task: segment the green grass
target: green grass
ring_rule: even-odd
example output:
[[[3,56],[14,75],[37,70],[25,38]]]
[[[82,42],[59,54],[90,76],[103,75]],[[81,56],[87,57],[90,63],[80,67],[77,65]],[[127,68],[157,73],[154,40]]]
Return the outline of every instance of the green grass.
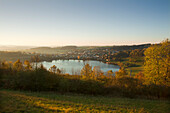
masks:
[[[131,71],[131,75],[134,76],[138,73],[143,71],[144,69],[144,67],[142,66],[138,66],[140,67],[129,67],[126,69],[128,73],[129,72]]]
[[[137,66],[127,67],[126,66],[126,70],[129,74],[131,70],[131,75],[134,76],[138,73],[143,71],[144,69],[144,57],[139,57],[136,62],[131,62]],[[124,64],[130,63],[129,62],[129,58],[126,58],[122,59],[123,61],[120,62]],[[110,61],[114,63],[119,63],[119,61]]]
[[[140,72],[144,70],[144,57],[139,57],[135,63],[134,61],[134,64],[138,65],[133,67],[129,67],[128,66],[127,71],[130,71],[131,69],[132,73],[131,73],[133,76]]]
[[[31,112],[35,113],[40,112],[92,112],[104,112],[102,113],[109,112],[115,112],[115,113],[120,112],[124,112],[124,113],[128,112],[134,113],[132,112],[137,112],[144,113],[142,112],[161,113],[168,113],[170,112],[169,105],[170,107],[170,102],[167,100],[152,100],[136,99],[120,98],[112,97],[94,96],[84,95],[70,94],[66,94],[64,95],[56,93],[48,92],[24,92],[5,90],[0,90],[0,94],[1,96],[0,101],[1,109],[0,107],[0,112],[4,113],[5,112],[13,112],[11,113],[20,112]]]

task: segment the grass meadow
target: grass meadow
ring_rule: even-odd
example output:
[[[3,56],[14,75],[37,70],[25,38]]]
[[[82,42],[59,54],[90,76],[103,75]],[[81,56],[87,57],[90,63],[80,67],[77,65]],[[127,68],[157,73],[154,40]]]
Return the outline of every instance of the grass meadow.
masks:
[[[124,98],[116,97],[92,96],[90,95],[70,94],[64,94],[52,92],[30,92],[26,91],[26,92],[22,91],[22,92],[18,91],[6,90],[0,90],[0,96],[1,94],[0,103],[0,113],[9,112],[15,113],[14,112],[20,113],[25,112],[31,112],[35,113],[44,112],[52,112],[50,113],[57,112],[89,112],[93,113],[97,112],[106,113],[104,112],[115,113],[148,113],[169,113],[170,111],[170,101],[166,100],[157,100],[137,99]]]

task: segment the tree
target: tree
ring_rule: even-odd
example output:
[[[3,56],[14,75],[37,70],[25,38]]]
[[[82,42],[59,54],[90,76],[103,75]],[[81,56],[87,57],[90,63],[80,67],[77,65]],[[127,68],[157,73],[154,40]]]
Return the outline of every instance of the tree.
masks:
[[[132,62],[136,62],[138,58],[143,56],[143,49],[136,49],[131,51],[129,57],[130,55],[129,61]]]
[[[13,68],[18,71],[23,70],[23,66],[21,61],[18,59],[15,63],[14,61]]]
[[[8,69],[9,67],[9,65],[7,61],[4,61],[0,62],[1,63],[0,66],[1,67],[4,69]]]
[[[94,66],[92,73],[93,78],[97,77],[101,74],[99,73],[103,73],[102,72],[100,68],[100,66]]]
[[[144,74],[141,72],[138,73],[133,77],[143,82],[145,78],[144,79]]]
[[[51,67],[50,67],[49,71],[53,73],[56,73],[57,69],[58,68],[54,65]]]
[[[85,77],[90,78],[92,75],[92,66],[91,66],[87,63],[83,68],[81,71],[81,75]]]
[[[60,74],[61,74],[61,70],[58,68],[57,69],[57,73]]]
[[[145,68],[144,66],[145,72],[146,82],[149,83],[153,83],[157,85],[157,84],[168,85],[169,87],[170,83],[170,67],[169,69],[170,65],[170,42],[168,39],[159,44],[151,46],[152,47],[147,48],[145,52],[144,51],[145,57]]]
[[[112,70],[108,70],[110,71],[107,71],[107,76],[109,77],[113,77],[113,73],[114,74]]]
[[[122,77],[128,75],[125,69],[125,65],[124,64],[120,62],[119,64],[120,68],[119,71],[118,71],[115,73],[116,77]]]
[[[31,64],[29,64],[31,63],[27,60],[24,61],[25,69],[26,70],[31,70],[32,68]]]
[[[34,55],[36,56],[32,56],[31,59],[32,62],[35,63],[35,68],[37,71],[38,66],[38,62],[40,62],[40,59],[38,55]]]
[[[127,75],[128,75],[125,69],[126,68],[121,67],[123,68],[120,68],[118,72],[114,73],[116,74],[116,77],[123,77]]]

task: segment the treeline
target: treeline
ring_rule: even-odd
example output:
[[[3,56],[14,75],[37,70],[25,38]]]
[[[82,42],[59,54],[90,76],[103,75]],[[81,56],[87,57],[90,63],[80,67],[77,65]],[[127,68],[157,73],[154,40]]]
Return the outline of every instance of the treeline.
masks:
[[[106,95],[119,96],[123,96],[133,98],[137,97],[156,98],[169,98],[170,94],[170,87],[163,85],[149,84],[145,85],[142,77],[142,79],[137,76],[133,77],[126,75],[126,73],[121,70],[115,74],[117,75],[115,76],[107,76],[103,75],[93,76],[92,73],[88,72],[82,72],[82,75],[67,75],[59,74],[47,71],[43,66],[38,67],[38,68],[33,70],[29,69],[29,66],[25,66],[24,71],[21,67],[23,66],[14,64],[14,68],[7,68],[1,67],[0,70],[0,86],[1,88],[18,90],[39,91],[55,91],[63,93],[67,92],[76,93],[86,94],[97,95]]]
[[[151,44],[143,44],[139,45],[135,45],[127,46],[129,45],[119,46],[113,46],[109,49],[112,49],[120,51],[128,50],[141,49],[147,48],[151,46]]]
[[[42,54],[33,53],[19,52],[14,52],[4,51],[0,51],[0,59],[1,63],[3,61],[9,61],[14,62],[19,59],[20,59],[20,61],[24,62],[25,60],[29,60],[27,61],[31,62],[31,57],[38,56],[40,59],[40,61],[50,61],[59,59],[60,58],[56,58],[55,55],[50,54],[40,55]]]
[[[147,48],[151,46],[151,44],[140,44],[142,45],[137,45],[125,46],[127,45],[123,46],[105,46],[99,47],[101,46],[78,46],[80,47],[76,46],[71,46],[55,47],[54,48],[48,47],[41,47],[33,48],[25,50],[25,52],[34,52],[44,54],[56,54],[67,53],[71,51],[78,51],[80,52],[86,50],[105,50],[105,49],[117,51],[123,51],[127,50],[126,51],[128,50],[141,49]]]
[[[31,64],[27,61],[23,63],[19,60],[13,63],[11,62],[0,62],[0,88],[19,90],[40,91],[54,91],[63,93],[67,92],[76,93],[96,95],[102,95],[121,96],[133,98],[139,97],[150,98],[170,98],[170,71],[169,67],[170,63],[170,43],[168,39],[159,45],[152,46],[145,50],[144,54],[145,56],[145,70],[133,76],[128,75],[123,65],[120,70],[114,74],[111,70],[105,76],[97,66],[92,71],[92,67],[88,64],[85,65],[81,71],[81,75],[71,75],[61,74],[60,70],[58,70],[56,66],[52,66],[48,72],[42,65],[38,66],[39,58],[35,56],[33,59],[35,63]]]
[[[133,50],[128,50],[120,51],[116,53],[111,56],[112,58],[112,60],[118,61],[122,61],[124,57],[125,58],[130,58],[129,61],[131,62],[135,62],[138,57],[144,57],[144,51],[147,49],[135,49]]]
[[[20,52],[12,52],[4,51],[0,51],[0,60],[3,60],[1,61],[5,60],[12,61],[13,62],[17,60],[18,59],[20,59],[22,61],[26,60],[30,60],[30,57],[34,55],[32,54],[28,54]]]

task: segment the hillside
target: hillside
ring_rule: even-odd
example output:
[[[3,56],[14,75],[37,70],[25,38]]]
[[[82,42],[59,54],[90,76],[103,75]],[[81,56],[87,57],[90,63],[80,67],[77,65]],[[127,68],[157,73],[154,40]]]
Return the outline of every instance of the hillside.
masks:
[[[20,51],[33,48],[33,46],[4,46],[0,45],[0,51]]]
[[[57,112],[111,112],[115,113],[120,112],[129,112],[134,113],[138,112],[143,113],[147,112],[150,113],[166,113],[170,112],[169,105],[169,101],[165,100],[154,100],[134,99],[122,98],[112,97],[94,96],[86,95],[66,94],[63,95],[61,94],[46,92],[24,92],[5,90],[0,90],[1,100],[0,112],[35,112],[33,113],[40,112],[52,112],[50,113]]]

